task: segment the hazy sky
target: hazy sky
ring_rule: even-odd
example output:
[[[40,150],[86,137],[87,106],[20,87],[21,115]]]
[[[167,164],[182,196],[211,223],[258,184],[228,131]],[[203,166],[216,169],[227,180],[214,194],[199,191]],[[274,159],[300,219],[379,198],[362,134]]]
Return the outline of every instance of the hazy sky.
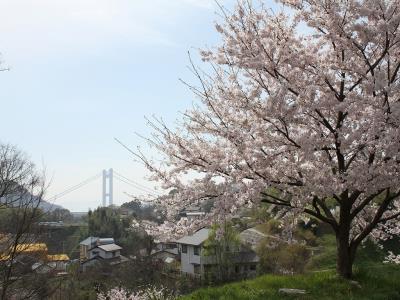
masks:
[[[184,109],[190,106],[194,97],[178,79],[182,78],[190,82],[196,81],[186,68],[188,64],[187,50],[191,51],[196,58],[198,47],[217,45],[219,37],[214,29],[214,21],[218,19],[217,8],[213,0],[6,0],[0,0],[0,49],[4,67],[10,67],[10,71],[0,73],[1,123],[0,141],[15,144],[28,153],[39,166],[45,165],[48,179],[52,179],[48,196],[59,193],[106,168],[113,168],[124,175],[151,188],[155,183],[145,181],[146,172],[140,164],[134,162],[130,154],[112,139],[117,137],[133,148],[144,143],[134,132],[148,135],[150,131],[143,116],[157,115],[172,123]],[[84,211],[98,206],[101,201],[101,180],[97,180],[77,191],[55,201],[72,211]],[[142,191],[115,181],[114,203],[121,204],[129,199],[125,192],[142,196]],[[219,1],[231,9],[234,0]]]

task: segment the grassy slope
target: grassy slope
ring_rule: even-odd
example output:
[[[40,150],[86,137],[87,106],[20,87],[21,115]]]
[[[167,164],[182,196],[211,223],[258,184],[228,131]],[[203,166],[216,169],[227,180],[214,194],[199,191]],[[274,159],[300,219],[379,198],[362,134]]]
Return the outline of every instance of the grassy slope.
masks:
[[[182,299],[200,299],[204,300],[209,299],[224,299],[228,300],[243,299],[253,300],[262,299],[383,299],[400,299],[400,268],[388,265],[382,266],[378,265],[367,270],[359,271],[354,278],[361,284],[362,289],[344,280],[337,278],[334,271],[319,272],[311,273],[305,275],[287,276],[265,275],[252,280],[229,284],[220,287],[199,289],[190,295],[182,297]],[[282,288],[292,288],[305,289],[308,294],[299,296],[287,296],[279,295],[278,290]]]
[[[189,295],[182,297],[182,300],[195,299],[224,299],[228,300],[243,299],[255,300],[260,299],[383,299],[387,300],[394,299],[400,299],[400,267],[381,263],[384,255],[371,244],[359,249],[358,256],[354,267],[355,273],[354,280],[358,281],[361,285],[361,289],[353,284],[341,279],[337,277],[334,269],[336,260],[335,243],[334,237],[330,235],[326,235],[319,241],[323,248],[321,252],[314,255],[309,265],[307,274],[291,276],[264,275],[254,279],[225,285],[220,287],[206,288],[200,289]],[[283,296],[278,293],[279,288],[290,288],[305,289],[308,294],[300,296]]]

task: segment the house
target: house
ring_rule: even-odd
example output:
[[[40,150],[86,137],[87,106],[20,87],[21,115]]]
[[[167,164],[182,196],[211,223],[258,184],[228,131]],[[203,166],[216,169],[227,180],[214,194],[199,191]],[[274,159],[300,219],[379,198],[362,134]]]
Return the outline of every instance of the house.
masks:
[[[178,246],[176,242],[177,241],[165,240],[154,240],[155,246],[155,250],[151,251],[163,251],[165,250],[171,253],[178,255]]]
[[[89,237],[81,242],[80,243],[80,261],[83,272],[87,267],[92,266],[100,262],[105,263],[109,265],[116,265],[129,260],[125,257],[121,255],[122,246],[116,245],[113,238]]]
[[[252,248],[251,249],[255,250],[262,240],[268,239],[268,246],[272,248],[278,243],[288,243],[288,241],[283,239],[278,236],[269,234],[266,234],[262,232],[255,227],[253,227],[245,230],[240,233],[239,236],[240,239],[243,244],[247,245]]]
[[[118,247],[113,247],[116,256],[122,248],[114,244],[115,243],[113,238],[100,238],[91,236],[79,243],[79,257],[81,262],[92,258],[95,256],[99,255],[103,257],[104,256],[110,256],[110,254],[106,254],[107,251],[102,248],[98,248],[98,246],[113,245],[117,246]],[[110,248],[104,248],[107,249],[112,249]]]
[[[84,240],[80,242],[80,261],[81,263],[85,261],[90,259],[90,250],[96,247],[97,240],[100,238],[96,237],[89,237]]]
[[[151,256],[152,261],[162,268],[163,271],[171,272],[175,272],[179,273],[180,269],[179,262],[179,255],[174,251],[170,251],[170,249],[164,249],[166,250],[152,251]]]
[[[204,250],[204,244],[209,237],[210,229],[203,228],[199,230],[192,235],[185,236],[178,240],[177,241],[181,263],[181,272],[185,274],[200,278],[205,278],[203,277],[219,263],[216,255],[205,255]],[[253,250],[241,247],[231,247],[231,249],[227,248],[231,258],[233,272],[239,277],[250,277],[256,274],[256,268],[259,261],[259,258]]]
[[[53,269],[59,272],[66,272],[66,268],[68,263],[70,260],[70,258],[65,254],[56,254],[54,255],[47,255],[47,262],[51,267],[52,265]]]
[[[70,260],[66,254],[54,254],[52,255],[48,254],[48,249],[46,243],[21,243],[16,246],[15,251],[13,262],[19,264],[23,265],[26,270],[28,268],[38,273],[47,273],[51,272],[55,273],[66,272],[66,267]],[[6,263],[10,263],[10,255],[5,253],[0,256],[0,261],[5,261]]]
[[[54,255],[47,255],[47,259],[45,261],[41,261],[33,264],[31,268],[31,269],[37,273],[42,274],[53,272],[58,274],[65,273],[67,270],[67,266],[70,260],[69,257],[65,254],[58,254]]]
[[[240,233],[239,236],[240,240],[245,244],[249,245],[254,251],[258,245],[259,245],[261,241],[268,237],[274,237],[265,234],[255,228],[248,228]]]
[[[161,265],[163,270],[169,272],[173,271],[174,272],[179,272],[180,267],[179,266],[179,260],[180,260],[177,243],[175,241],[165,240],[154,240],[155,246],[150,252],[150,256],[153,262],[159,265]],[[148,249],[141,249],[140,252],[141,256],[145,256],[149,255]]]
[[[206,212],[202,211],[201,207],[195,206],[189,206],[180,212],[179,215],[182,217],[180,218],[185,218],[189,221],[200,219],[204,217]]]

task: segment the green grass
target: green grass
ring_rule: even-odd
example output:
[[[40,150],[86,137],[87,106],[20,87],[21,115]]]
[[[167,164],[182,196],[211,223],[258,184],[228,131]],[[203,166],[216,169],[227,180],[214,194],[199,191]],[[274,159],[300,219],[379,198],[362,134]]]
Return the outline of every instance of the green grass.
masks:
[[[206,288],[200,289],[189,295],[181,297],[181,300],[197,299],[206,300],[222,299],[229,300],[286,299],[356,299],[390,300],[400,299],[400,267],[389,265],[377,264],[364,269],[359,268],[354,279],[360,283],[361,288],[345,280],[338,278],[334,271],[315,272],[304,275],[287,276],[269,275],[261,276],[251,280],[228,284],[220,287]],[[292,288],[303,289],[307,291],[307,295],[289,296],[279,295],[278,288]]]
[[[320,270],[331,269],[335,269],[336,263],[336,240],[334,235],[325,235],[317,240],[319,245],[319,250],[315,251],[312,257],[308,263],[306,269],[311,271]]]
[[[264,275],[251,280],[238,282],[216,287],[202,288],[180,299],[185,300],[193,299],[204,300],[212,300],[216,299],[225,300],[290,299],[336,299],[354,299],[391,300],[400,299],[400,266],[383,264],[384,252],[371,243],[367,243],[358,249],[356,261],[354,267],[354,280],[360,283],[361,289],[350,282],[337,277],[335,272],[336,258],[336,244],[335,237],[329,233],[318,238],[319,250],[315,251],[307,266],[307,273],[303,275],[286,276],[280,275]],[[306,290],[308,294],[299,296],[285,296],[278,293],[280,288],[293,288]]]

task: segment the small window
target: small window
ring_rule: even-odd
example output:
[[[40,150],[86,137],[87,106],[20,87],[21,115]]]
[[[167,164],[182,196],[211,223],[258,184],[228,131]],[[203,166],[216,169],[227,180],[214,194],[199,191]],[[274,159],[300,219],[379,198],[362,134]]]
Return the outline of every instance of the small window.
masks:
[[[176,248],[176,245],[174,244],[167,244],[166,247],[166,249],[172,249]]]
[[[200,265],[198,264],[194,264],[194,273],[196,274],[200,274],[201,270]]]
[[[250,269],[251,271],[255,271],[256,269],[256,265],[250,265]]]
[[[194,248],[194,255],[197,255],[198,256],[200,251],[200,247],[196,246]]]
[[[187,253],[187,245],[182,245],[182,253]]]
[[[235,267],[235,273],[239,273],[240,272],[240,268],[237,264]]]

